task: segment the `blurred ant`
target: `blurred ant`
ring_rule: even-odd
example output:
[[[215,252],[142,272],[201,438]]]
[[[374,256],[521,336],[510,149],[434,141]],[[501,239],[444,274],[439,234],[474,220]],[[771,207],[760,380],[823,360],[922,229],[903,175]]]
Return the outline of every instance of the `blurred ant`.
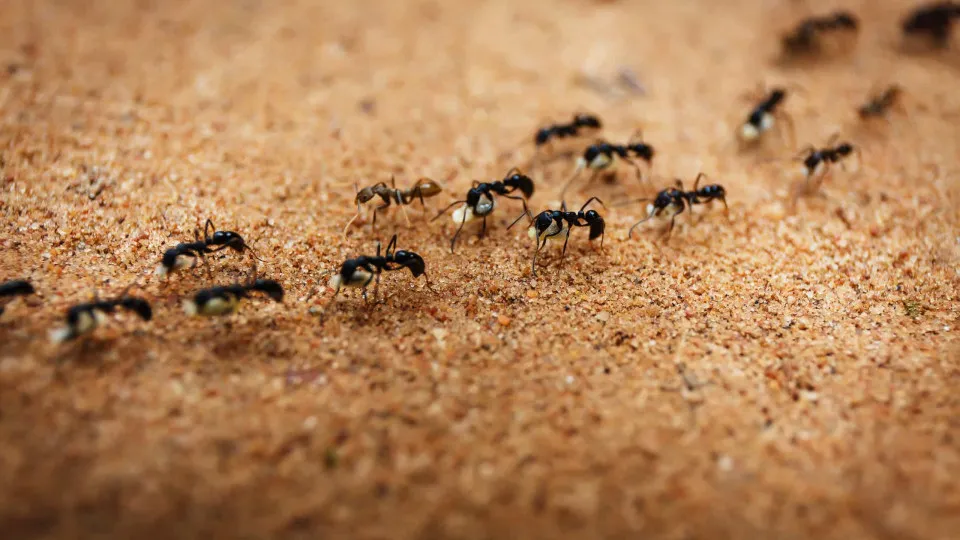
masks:
[[[613,144],[602,140],[586,148],[578,160],[574,172],[564,185],[560,194],[561,200],[570,185],[580,174],[585,169],[591,169],[592,173],[587,183],[591,183],[601,171],[614,175],[619,158],[627,162],[636,169],[638,180],[643,180],[641,168],[635,159],[640,159],[646,162],[647,166],[652,166],[652,161],[655,155],[655,148],[642,141],[642,132],[638,130],[628,141],[625,145]]]
[[[26,296],[34,294],[36,292],[33,286],[26,280],[12,280],[0,284],[0,316],[4,313],[5,305],[17,296]]]
[[[420,178],[413,187],[405,190],[397,189],[395,183],[395,178],[391,175],[391,183],[389,188],[383,181],[358,191],[355,200],[358,211],[356,215],[350,219],[344,228],[343,234],[346,235],[348,228],[360,215],[362,210],[361,205],[367,203],[375,197],[380,197],[382,204],[374,209],[371,227],[375,227],[378,212],[387,209],[393,204],[398,205],[401,209],[408,225],[410,224],[405,208],[419,198],[425,209],[425,199],[437,195],[442,192],[442,187],[434,181],[428,178]]]
[[[164,277],[186,267],[194,268],[200,259],[204,259],[206,254],[215,253],[228,248],[239,253],[249,252],[258,261],[262,261],[254,250],[244,240],[242,236],[233,231],[218,231],[210,218],[204,224],[204,238],[199,240],[199,232],[195,230],[195,242],[181,243],[176,246],[165,251],[160,264],[155,271],[156,276]],[[215,246],[214,250],[210,246]]]
[[[891,85],[881,93],[873,97],[866,103],[859,108],[858,112],[861,119],[867,120],[871,118],[884,117],[890,108],[897,107],[902,110],[901,96],[902,98],[902,89],[897,85]]]
[[[371,282],[375,280],[374,295],[374,301],[377,296],[381,274],[386,271],[409,269],[415,279],[425,274],[425,263],[422,257],[416,253],[404,250],[395,250],[398,235],[394,234],[388,244],[385,254],[381,257],[381,244],[378,240],[376,247],[376,256],[361,256],[347,260],[342,264],[338,273],[331,277],[327,286],[334,290],[334,294],[324,311],[332,304],[342,288],[361,288],[363,299],[367,300],[367,288]],[[429,288],[429,278],[427,284]]]
[[[436,220],[456,205],[464,204],[452,213],[452,220],[460,225],[451,241],[451,253],[453,253],[456,242],[465,224],[479,219],[483,220],[480,238],[485,234],[487,218],[493,211],[496,203],[494,195],[521,201],[525,214],[530,215],[526,202],[534,193],[534,185],[532,179],[513,167],[502,180],[489,183],[479,183],[475,181],[472,188],[468,192],[465,200],[455,201],[435,216],[431,221]],[[523,196],[509,195],[517,190],[521,192]]]
[[[947,46],[954,20],[960,18],[960,3],[948,1],[943,1],[916,8],[902,23],[902,28],[905,38],[926,38],[934,47],[943,48]]]
[[[602,129],[602,123],[598,117],[593,114],[575,114],[571,122],[549,125],[539,129],[535,135],[534,142],[538,150],[553,140],[567,138],[577,137],[585,134],[584,132],[591,132]]]
[[[528,231],[529,237],[535,240],[535,249],[533,257],[532,276],[536,276],[536,262],[538,253],[546,244],[548,240],[559,240],[562,234],[564,241],[561,257],[562,263],[572,227],[589,227],[589,240],[592,241],[599,237],[601,241],[602,248],[605,229],[605,223],[601,215],[594,210],[584,211],[591,202],[595,201],[604,206],[603,202],[597,197],[591,197],[584,204],[579,211],[575,212],[566,210],[565,202],[561,204],[561,210],[545,210],[530,220],[532,224]],[[507,228],[509,229],[527,214],[522,214]]]
[[[798,153],[797,159],[803,158],[802,161],[805,175],[803,193],[807,194],[818,191],[823,182],[829,173],[831,165],[838,163],[845,168],[843,159],[856,152],[860,151],[847,141],[833,146],[839,136],[835,134],[829,140],[826,147],[818,149],[813,146],[809,145]],[[816,175],[817,179],[812,190],[809,181]]]
[[[855,36],[859,26],[857,18],[851,13],[844,11],[839,11],[828,15],[811,17],[800,22],[793,31],[783,36],[781,40],[783,51],[785,57],[813,56],[822,52],[823,48],[822,38],[825,33],[834,33],[838,35],[851,35]]]
[[[794,136],[794,127],[792,118],[779,107],[787,96],[786,90],[778,87],[771,90],[767,97],[757,104],[749,114],[737,133],[741,142],[747,144],[756,142],[763,134],[776,126],[775,120],[782,119],[790,128],[790,143],[792,147]]]
[[[276,302],[282,302],[284,295],[284,291],[281,285],[275,280],[257,278],[254,270],[247,282],[203,289],[195,293],[193,298],[184,302],[184,311],[189,316],[204,316],[209,317],[225,315],[236,312],[241,301],[251,297],[251,292],[258,292],[263,293]]]
[[[116,298],[105,300],[95,299],[91,302],[78,304],[69,308],[66,314],[66,325],[50,332],[50,338],[53,343],[60,343],[90,333],[107,320],[107,315],[115,313],[119,307],[133,312],[146,322],[152,319],[152,310],[148,301],[142,298],[128,295],[129,286]]]

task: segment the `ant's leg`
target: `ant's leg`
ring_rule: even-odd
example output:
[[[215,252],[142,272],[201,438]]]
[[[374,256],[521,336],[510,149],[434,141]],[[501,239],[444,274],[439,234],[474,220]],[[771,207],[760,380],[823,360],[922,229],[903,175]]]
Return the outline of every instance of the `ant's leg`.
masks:
[[[379,206],[374,209],[374,215],[371,226],[372,229],[375,228],[378,212],[385,209],[390,207],[390,203],[386,203],[384,204]]]
[[[534,216],[530,212],[527,206],[526,201],[523,197],[517,196],[507,195],[505,194],[500,196],[510,199],[521,201],[523,207],[524,213],[528,218],[532,220]]]
[[[794,148],[796,143],[796,134],[794,122],[791,116],[787,113],[781,110],[778,115],[778,116],[784,120],[789,129],[789,137],[788,144],[790,148]]]
[[[561,200],[563,200],[566,191],[573,182],[579,175],[582,171],[585,166],[578,165],[575,169],[573,173],[570,177],[564,184],[561,190],[560,195]]]
[[[570,234],[570,229],[568,225],[564,243],[561,254],[560,265],[562,266]]]
[[[664,243],[667,243],[671,237],[672,231],[675,225],[676,213],[671,218],[670,224],[666,231],[662,236],[664,239]]]
[[[634,168],[636,172],[636,176],[639,183],[644,184],[649,187],[653,187],[652,186],[651,180],[643,175],[642,168],[636,160],[631,159],[627,158],[626,161],[631,164]]]
[[[484,236],[486,231],[487,217],[488,216],[484,215],[483,218],[481,230],[479,236],[482,239]]]
[[[381,274],[380,272],[377,272],[376,275],[374,290],[373,296],[374,302],[375,304],[377,302],[379,286]]]
[[[540,249],[540,243],[539,239],[535,237],[534,239],[535,245],[535,250],[533,255],[532,270],[531,276],[534,277],[536,276],[536,265],[538,253]]]
[[[652,218],[653,217],[657,214],[655,209],[655,211],[651,213],[648,217],[642,219],[635,223],[629,230],[628,234],[628,238],[631,238],[633,232],[636,227]]]
[[[462,230],[465,224],[467,212],[465,208],[461,222],[451,241],[451,254],[453,254],[456,241]]]
[[[206,242],[210,242],[210,235],[208,232],[208,226],[209,230],[215,232],[216,230],[215,226],[210,218],[208,218],[205,223],[204,228],[204,238]]]

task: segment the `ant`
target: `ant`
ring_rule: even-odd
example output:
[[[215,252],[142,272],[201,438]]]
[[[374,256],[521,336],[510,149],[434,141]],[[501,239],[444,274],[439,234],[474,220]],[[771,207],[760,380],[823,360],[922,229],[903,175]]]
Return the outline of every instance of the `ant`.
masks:
[[[535,146],[539,149],[547,144],[552,140],[557,139],[570,138],[582,135],[582,132],[588,130],[592,131],[602,129],[602,123],[598,117],[594,115],[581,113],[574,116],[571,122],[564,124],[562,123],[549,125],[538,130],[534,139]]]
[[[0,303],[0,315],[4,313],[5,305],[16,296],[25,296],[33,294],[36,292],[33,286],[27,280],[12,280],[0,284],[0,298],[4,299],[2,303]]]
[[[395,251],[398,236],[394,234],[387,246],[385,254],[381,257],[381,242],[376,243],[376,256],[361,256],[347,260],[342,264],[338,273],[331,277],[327,286],[334,290],[334,295],[327,307],[330,306],[343,287],[361,288],[363,299],[367,300],[367,288],[371,282],[375,280],[374,299],[376,300],[381,274],[385,271],[401,270],[405,268],[409,269],[415,279],[425,274],[425,262],[419,254],[410,251],[402,250]]]
[[[849,32],[856,33],[859,25],[856,17],[851,13],[844,11],[839,11],[828,15],[813,17],[804,20],[791,32],[783,36],[781,40],[784,56],[791,56],[815,55],[822,51],[821,35],[827,32]]]
[[[236,312],[241,301],[251,297],[251,292],[259,292],[263,293],[276,302],[282,302],[284,295],[284,291],[282,287],[277,281],[268,279],[258,279],[253,273],[247,283],[240,283],[203,289],[195,293],[194,297],[184,303],[184,312],[190,316],[204,316],[209,317],[225,315]]]
[[[206,254],[215,253],[228,248],[240,253],[247,251],[257,260],[261,260],[256,253],[237,232],[217,230],[211,219],[207,219],[204,228],[204,238],[199,240],[199,233],[195,230],[195,242],[181,243],[176,246],[165,251],[160,264],[154,273],[160,277],[164,277],[186,267],[195,267],[199,259],[203,259]],[[216,246],[215,250],[210,248]]]
[[[933,45],[939,48],[943,48],[947,46],[954,19],[960,18],[960,3],[944,1],[917,8],[903,21],[902,26],[903,33],[907,37],[925,37],[931,41]]]
[[[66,314],[66,325],[50,332],[50,339],[55,343],[59,343],[77,338],[82,335],[89,334],[106,321],[107,315],[115,313],[119,307],[133,312],[145,321],[150,321],[152,317],[152,310],[148,301],[142,298],[126,295],[129,287],[116,298],[105,300],[95,299],[91,302],[78,304],[69,308]]]
[[[439,184],[428,178],[420,178],[413,187],[405,190],[397,189],[395,183],[395,179],[392,175],[390,188],[383,181],[358,191],[355,200],[359,212],[345,225],[343,233],[345,236],[349,227],[361,214],[361,205],[367,203],[375,197],[380,197],[383,203],[374,209],[373,218],[371,226],[375,226],[378,211],[387,209],[393,204],[399,205],[403,212],[404,216],[409,226],[409,220],[404,207],[419,199],[425,208],[425,199],[439,194],[443,190]]]
[[[480,237],[485,234],[487,218],[493,211],[496,203],[494,194],[507,198],[521,201],[525,214],[530,215],[526,202],[534,193],[534,185],[532,179],[522,173],[517,169],[513,167],[502,180],[489,183],[481,183],[474,181],[473,186],[468,192],[464,200],[455,201],[435,216],[431,221],[436,220],[456,205],[464,204],[452,213],[452,218],[455,223],[459,222],[459,226],[451,241],[451,253],[453,253],[456,242],[465,224],[472,221],[482,218],[483,222]],[[509,195],[517,190],[521,192],[523,196]]]
[[[855,152],[859,154],[859,150],[846,141],[833,146],[839,136],[835,135],[829,139],[826,147],[818,149],[810,145],[805,148],[797,155],[797,159],[802,158],[805,176],[805,187],[803,191],[807,193],[811,192],[809,183],[811,179],[818,171],[822,171],[816,183],[816,190],[821,185],[829,172],[829,168],[831,164],[839,163],[843,166],[842,160]]]
[[[588,183],[592,181],[602,170],[614,174],[618,157],[630,163],[636,170],[638,179],[642,180],[643,176],[639,165],[633,158],[640,159],[646,162],[648,167],[652,165],[652,161],[655,155],[655,149],[650,145],[642,141],[642,133],[638,130],[628,141],[625,145],[614,144],[601,140],[587,147],[580,158],[578,158],[576,168],[561,190],[560,196],[562,200],[567,189],[586,167],[593,171]]]
[[[726,200],[726,189],[718,183],[699,187],[701,179],[706,178],[706,173],[700,172],[695,180],[693,190],[684,192],[682,180],[676,179],[675,187],[667,188],[660,191],[652,203],[648,205],[647,210],[648,215],[633,225],[629,230],[628,237],[632,237],[632,233],[636,227],[652,218],[657,217],[669,212],[671,219],[670,226],[663,234],[668,240],[675,225],[676,216],[697,204],[704,204],[717,200],[723,202],[726,212],[730,212]]]
[[[585,211],[588,205],[595,201],[604,206],[603,202],[597,197],[590,197],[577,212],[567,211],[564,201],[561,205],[561,210],[546,210],[531,219],[531,226],[528,231],[530,238],[535,240],[535,250],[533,258],[532,276],[536,276],[536,262],[538,253],[546,244],[548,240],[558,240],[563,234],[564,242],[561,257],[561,265],[564,256],[572,227],[590,227],[589,240],[592,241],[599,237],[602,249],[605,229],[605,223],[601,215],[594,210]],[[527,214],[521,214],[508,228],[514,225]]]
[[[794,131],[794,125],[791,117],[779,108],[787,95],[786,90],[782,88],[773,88],[765,99],[756,105],[738,131],[738,135],[742,143],[752,143],[757,141],[762,134],[774,128],[776,124],[775,120],[782,118],[789,126],[792,140]]]
[[[896,106],[901,108],[901,99],[903,91],[899,86],[894,84],[890,86],[882,92],[872,98],[858,109],[859,116],[865,120],[872,118],[883,117],[889,109]]]

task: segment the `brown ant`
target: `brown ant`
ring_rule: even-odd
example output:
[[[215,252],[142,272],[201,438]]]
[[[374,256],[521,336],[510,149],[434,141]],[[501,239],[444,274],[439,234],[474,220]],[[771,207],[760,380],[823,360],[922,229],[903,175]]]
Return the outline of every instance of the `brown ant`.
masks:
[[[642,181],[643,177],[641,167],[634,159],[644,160],[649,168],[655,155],[655,148],[642,140],[642,132],[638,129],[625,145],[614,144],[601,140],[587,147],[577,162],[576,167],[573,173],[563,186],[560,195],[561,200],[572,182],[577,179],[581,172],[585,169],[589,169],[593,172],[587,183],[591,183],[601,171],[614,175],[618,162],[618,158],[628,163],[635,168],[638,180]]]
[[[596,210],[586,210],[587,206],[595,201],[604,207],[603,202],[597,197],[590,197],[577,212],[567,211],[565,202],[561,202],[561,210],[546,210],[531,219],[531,225],[528,231],[529,237],[535,241],[535,248],[532,266],[532,276],[536,276],[536,262],[538,253],[546,244],[548,240],[559,240],[562,235],[564,242],[560,258],[562,263],[572,227],[590,227],[589,236],[590,242],[600,237],[602,249],[605,227],[605,221]],[[509,229],[521,219],[529,214],[522,214],[507,228]]]
[[[846,11],[839,11],[828,15],[811,17],[800,22],[794,30],[782,37],[781,42],[785,57],[813,56],[823,51],[822,36],[829,32],[841,35],[851,35],[855,36],[859,25],[856,16]]]
[[[530,215],[525,201],[534,194],[534,184],[532,179],[522,173],[517,169],[513,167],[502,180],[489,183],[481,183],[474,181],[473,186],[468,192],[464,200],[455,201],[435,216],[432,221],[437,219],[458,204],[464,205],[453,212],[452,218],[455,223],[460,223],[457,230],[451,241],[451,253],[453,253],[456,242],[465,224],[479,219],[483,220],[480,235],[481,239],[485,233],[487,218],[493,211],[496,205],[495,194],[507,198],[521,201],[525,214]],[[510,195],[517,190],[521,192],[522,196]]]
[[[404,207],[419,199],[425,208],[425,199],[437,195],[442,192],[442,187],[434,181],[428,178],[421,178],[410,188],[405,190],[397,189],[395,183],[395,178],[391,175],[391,183],[389,187],[383,182],[358,190],[355,200],[358,212],[344,227],[343,234],[346,235],[348,228],[360,215],[362,211],[362,205],[379,196],[383,204],[377,206],[374,210],[371,227],[375,226],[378,212],[387,209],[393,204],[399,205],[408,224],[410,223]]]
[[[902,105],[901,101],[903,90],[897,85],[891,85],[881,93],[873,97],[858,109],[859,116],[865,120],[885,116],[889,109],[896,107],[902,109]]]

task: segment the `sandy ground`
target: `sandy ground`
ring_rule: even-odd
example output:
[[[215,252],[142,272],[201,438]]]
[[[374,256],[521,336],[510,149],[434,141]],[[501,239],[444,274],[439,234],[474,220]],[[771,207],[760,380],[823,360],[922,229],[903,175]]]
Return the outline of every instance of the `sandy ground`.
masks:
[[[500,1],[339,2],[277,1],[64,2],[9,0],[0,3],[0,169],[0,208],[4,222],[0,279],[29,278],[41,294],[10,305],[0,324],[0,525],[7,538],[79,537],[254,538],[815,538],[944,539],[960,537],[957,173],[960,70],[956,46],[939,56],[903,54],[896,49],[903,2],[843,2],[863,18],[863,31],[852,55],[797,68],[774,65],[779,32],[804,15],[834,9],[826,2],[672,2]],[[609,225],[602,250],[576,229],[562,267],[552,245],[535,280],[530,279],[531,243],[524,230],[505,230],[520,204],[502,200],[482,241],[469,229],[454,256],[447,250],[454,223],[427,217],[464,194],[472,179],[493,180],[530,157],[534,127],[581,110],[600,114],[610,140],[625,140],[638,126],[658,153],[652,170],[660,185],[704,171],[729,191],[730,213],[704,208],[679,223],[668,245],[657,244],[657,225],[625,238],[642,206],[601,209]],[[229,254],[163,284],[151,275],[163,249],[188,239],[207,217],[244,235],[265,259],[259,270],[287,287],[283,305],[256,299],[225,320],[186,319],[180,300],[201,287],[244,279],[252,260]],[[803,200],[792,214],[786,202],[796,150],[773,137],[756,151],[738,153],[731,135],[759,85],[787,84],[798,146],[825,143],[834,132],[862,147],[861,165],[834,171],[821,196]],[[344,294],[323,322],[317,316],[332,294],[321,286],[345,258],[370,252],[395,231],[401,247],[423,254],[434,291],[405,271],[385,275],[378,305]],[[123,315],[85,342],[53,347],[45,336],[72,303],[116,293],[137,279],[156,310],[150,324]],[[391,209],[372,233],[368,214],[343,238],[340,231],[353,212],[354,181],[367,186],[394,175],[404,187],[424,175],[445,183],[446,192],[404,216]],[[906,88],[905,111],[868,127],[854,111],[871,91],[894,81]],[[535,171],[534,210],[555,206],[570,159]],[[610,202],[650,194],[628,175],[567,198],[574,205],[594,194]],[[636,72],[646,95],[612,92],[583,80],[613,81],[620,67]]]

